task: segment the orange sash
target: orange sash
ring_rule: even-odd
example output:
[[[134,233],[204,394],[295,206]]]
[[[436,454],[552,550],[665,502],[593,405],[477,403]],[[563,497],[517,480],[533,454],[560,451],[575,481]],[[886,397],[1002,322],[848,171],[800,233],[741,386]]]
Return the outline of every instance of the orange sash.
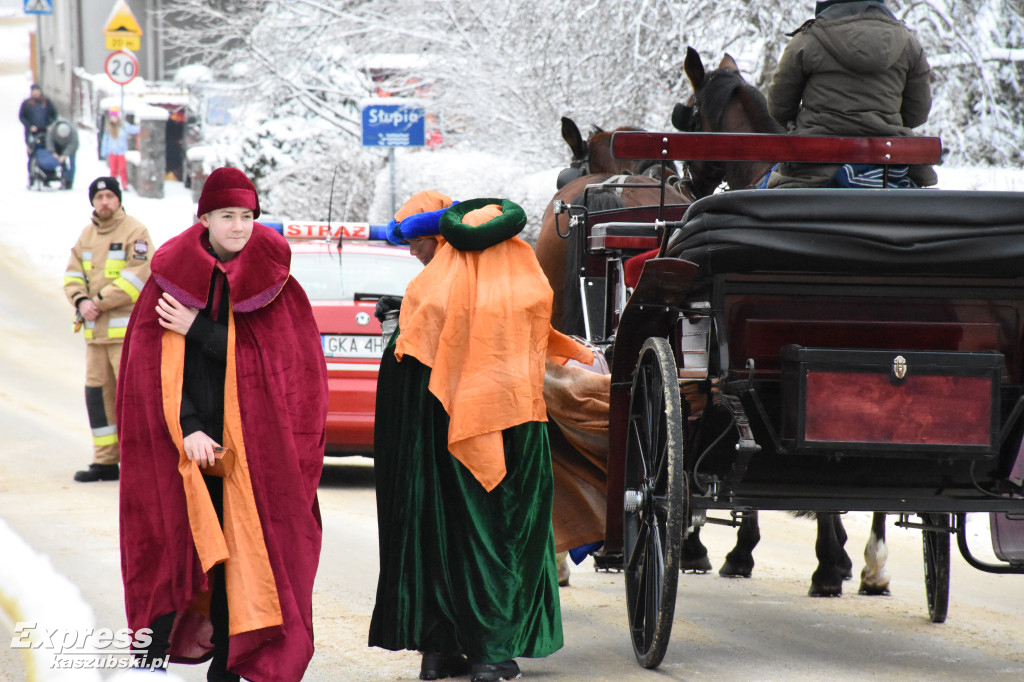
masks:
[[[184,370],[185,336],[165,330],[162,337],[161,378],[165,422],[179,453],[179,471],[182,476],[190,525],[198,556],[204,571],[210,571],[216,564],[224,562],[229,616],[229,631],[231,635],[284,624],[275,582],[252,489],[242,432],[235,362],[235,326],[233,310],[229,315],[227,367],[225,379],[225,404],[223,446],[234,451],[236,459],[234,468],[223,478],[223,530],[220,524],[202,476],[202,469],[185,455],[180,420],[180,409]]]
[[[448,245],[440,245],[429,265],[408,286],[399,319],[400,334],[394,351],[399,362],[407,353],[432,369],[428,390],[441,402],[449,416],[448,449],[489,492],[506,476],[502,430],[527,422],[547,420],[543,391],[545,357],[552,352],[562,363],[570,356],[588,364],[594,360],[591,352],[549,326],[553,293],[531,247],[516,236],[482,251],[460,251]]]

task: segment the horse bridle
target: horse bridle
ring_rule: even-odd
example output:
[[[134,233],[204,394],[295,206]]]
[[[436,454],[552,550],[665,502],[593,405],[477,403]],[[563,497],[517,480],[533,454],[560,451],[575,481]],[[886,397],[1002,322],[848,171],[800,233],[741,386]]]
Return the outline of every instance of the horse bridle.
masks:
[[[584,142],[585,154],[580,158],[573,158],[568,167],[559,172],[556,183],[556,188],[560,190],[569,183],[578,178],[591,174],[590,159],[590,143]]]

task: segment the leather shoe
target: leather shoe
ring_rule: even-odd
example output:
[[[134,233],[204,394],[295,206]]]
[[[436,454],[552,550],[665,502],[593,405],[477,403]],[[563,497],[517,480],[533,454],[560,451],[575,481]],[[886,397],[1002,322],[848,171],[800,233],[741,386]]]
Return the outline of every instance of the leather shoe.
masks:
[[[521,677],[521,672],[517,664],[514,660],[507,660],[507,661],[496,663],[473,663],[470,667],[470,671],[471,682],[498,682],[504,680],[512,680]]]
[[[420,680],[434,680],[465,675],[469,670],[469,663],[462,655],[454,654],[449,655],[437,653],[425,652],[422,659],[420,675]]]
[[[96,464],[94,463],[89,465],[89,469],[76,472],[74,476],[74,480],[80,482],[109,481],[115,481],[119,480],[119,464]]]

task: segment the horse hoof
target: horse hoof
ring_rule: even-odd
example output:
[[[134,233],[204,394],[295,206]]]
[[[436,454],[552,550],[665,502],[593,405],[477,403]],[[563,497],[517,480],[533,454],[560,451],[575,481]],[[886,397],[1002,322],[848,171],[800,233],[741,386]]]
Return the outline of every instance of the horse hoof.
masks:
[[[682,559],[680,565],[680,570],[685,573],[691,573],[706,574],[712,570],[712,566],[710,561],[706,556],[695,558],[696,559]]]
[[[808,596],[813,597],[842,597],[842,588],[841,584],[837,586],[829,586],[813,585],[813,583],[808,592]]]
[[[750,578],[752,574],[752,566],[748,567],[741,567],[733,564],[727,561],[719,570],[719,574],[721,577],[732,578]]]
[[[892,596],[888,585],[872,585],[862,582],[859,589],[859,594],[867,596]]]

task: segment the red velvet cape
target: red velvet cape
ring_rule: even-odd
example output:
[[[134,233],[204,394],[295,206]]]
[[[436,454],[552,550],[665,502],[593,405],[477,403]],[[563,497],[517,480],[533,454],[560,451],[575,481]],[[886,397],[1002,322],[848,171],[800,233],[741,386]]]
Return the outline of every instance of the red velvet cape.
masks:
[[[230,639],[229,669],[251,680],[300,680],[313,652],[312,591],[321,545],[321,523],[316,493],[323,462],[327,393],[326,368],[318,332],[306,294],[289,274],[290,248],[274,229],[256,223],[247,246],[229,262],[221,263],[203,248],[209,244],[207,230],[198,223],[162,246],[153,256],[152,273],[137,302],[124,340],[117,399],[117,421],[121,446],[120,525],[122,567],[128,624],[133,629],[148,627],[159,615],[178,613],[171,640],[172,662],[196,662],[209,657],[211,626],[204,610],[210,582],[200,563],[188,517],[178,451],[169,432],[161,401],[162,330],[154,307],[165,290],[187,306],[204,309],[215,266],[226,272],[233,315],[238,402],[252,491],[277,592],[283,625],[234,634]]]

